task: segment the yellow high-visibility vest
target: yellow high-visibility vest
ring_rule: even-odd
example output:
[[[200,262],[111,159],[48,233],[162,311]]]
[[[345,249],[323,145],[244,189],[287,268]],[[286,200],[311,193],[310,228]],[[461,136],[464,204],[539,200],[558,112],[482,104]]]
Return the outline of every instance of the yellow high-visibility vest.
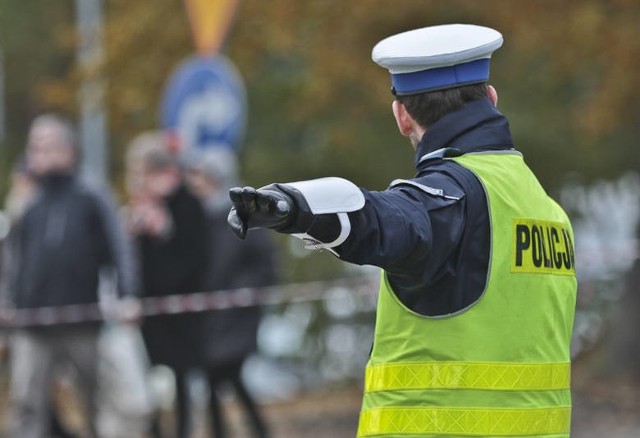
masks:
[[[475,173],[483,185],[488,199],[491,231],[491,250],[486,289],[478,301],[455,314],[437,317],[422,316],[405,307],[398,299],[383,272],[381,282],[373,350],[366,370],[363,403],[359,424],[358,437],[465,437],[530,436],[552,438],[569,438],[571,415],[570,373],[570,342],[573,324],[577,285],[575,267],[572,229],[566,214],[545,192],[518,152],[466,154],[453,160]]]

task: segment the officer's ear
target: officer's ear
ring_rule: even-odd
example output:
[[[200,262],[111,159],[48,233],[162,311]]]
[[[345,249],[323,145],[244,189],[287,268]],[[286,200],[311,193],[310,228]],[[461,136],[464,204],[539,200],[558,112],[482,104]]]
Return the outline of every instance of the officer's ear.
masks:
[[[493,104],[493,105],[497,107],[498,97],[497,91],[496,90],[493,86],[489,85],[488,84],[486,88],[487,90],[487,95],[489,99]]]
[[[413,132],[414,123],[413,119],[409,114],[404,105],[397,100],[394,100],[392,104],[392,108],[394,116],[396,120],[398,128],[400,132],[403,136],[410,136]]]

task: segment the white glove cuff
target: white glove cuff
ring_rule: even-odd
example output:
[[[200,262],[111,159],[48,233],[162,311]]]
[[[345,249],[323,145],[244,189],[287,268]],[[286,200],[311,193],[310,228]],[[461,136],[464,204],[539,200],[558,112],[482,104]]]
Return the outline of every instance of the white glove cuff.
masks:
[[[344,213],[360,210],[364,205],[365,201],[364,196],[359,188],[353,183],[345,179],[337,177],[325,177],[325,178],[281,184],[295,189],[303,195],[310,209],[313,214]]]
[[[349,237],[351,226],[347,213],[362,209],[365,204],[365,199],[361,190],[354,184],[346,179],[335,177],[327,177],[318,179],[282,184],[291,187],[301,193],[308,205],[311,212],[316,215],[337,213],[341,228],[339,235],[333,242],[323,243],[306,233],[292,234],[292,235],[305,241],[307,249],[326,249],[337,255],[335,251],[331,249],[340,245]]]

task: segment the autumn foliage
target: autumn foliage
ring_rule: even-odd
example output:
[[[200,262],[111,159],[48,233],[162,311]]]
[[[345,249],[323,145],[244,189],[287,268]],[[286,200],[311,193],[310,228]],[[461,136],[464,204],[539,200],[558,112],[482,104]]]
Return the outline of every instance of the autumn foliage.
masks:
[[[588,178],[617,174],[638,166],[640,155],[636,139],[639,135],[640,89],[637,76],[640,69],[640,5],[636,0],[439,1],[419,0],[386,1],[380,0],[351,1],[243,0],[224,50],[245,76],[250,100],[250,122],[242,157],[246,179],[254,184],[327,175],[341,175],[373,188],[384,188],[392,178],[411,176],[413,159],[410,145],[398,135],[391,115],[388,73],[370,61],[370,50],[379,39],[409,28],[449,22],[477,23],[494,27],[504,33],[505,45],[494,55],[491,81],[500,93],[499,107],[510,119],[516,142],[533,168],[551,188],[557,187],[568,172],[577,172]],[[141,130],[158,126],[158,107],[168,75],[179,62],[194,52],[186,14],[181,0],[155,0],[151,2],[112,0],[105,2],[106,62],[94,71],[79,71],[74,61],[75,39],[73,1],[4,0],[0,8],[1,46],[4,52],[8,135],[1,153],[5,164],[21,149],[28,120],[39,111],[53,109],[75,114],[77,86],[84,75],[102,74],[106,79],[113,180],[121,179],[123,151],[129,139]]]

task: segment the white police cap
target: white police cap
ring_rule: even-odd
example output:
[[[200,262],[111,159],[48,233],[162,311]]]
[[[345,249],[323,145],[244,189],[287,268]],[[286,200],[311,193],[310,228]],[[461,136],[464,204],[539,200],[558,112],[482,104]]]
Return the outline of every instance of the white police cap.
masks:
[[[372,50],[372,60],[390,71],[394,95],[408,95],[484,82],[489,79],[489,62],[492,52],[499,48],[503,42],[502,35],[497,31],[487,27],[465,24],[448,24],[417,29],[394,35],[382,40]]]

